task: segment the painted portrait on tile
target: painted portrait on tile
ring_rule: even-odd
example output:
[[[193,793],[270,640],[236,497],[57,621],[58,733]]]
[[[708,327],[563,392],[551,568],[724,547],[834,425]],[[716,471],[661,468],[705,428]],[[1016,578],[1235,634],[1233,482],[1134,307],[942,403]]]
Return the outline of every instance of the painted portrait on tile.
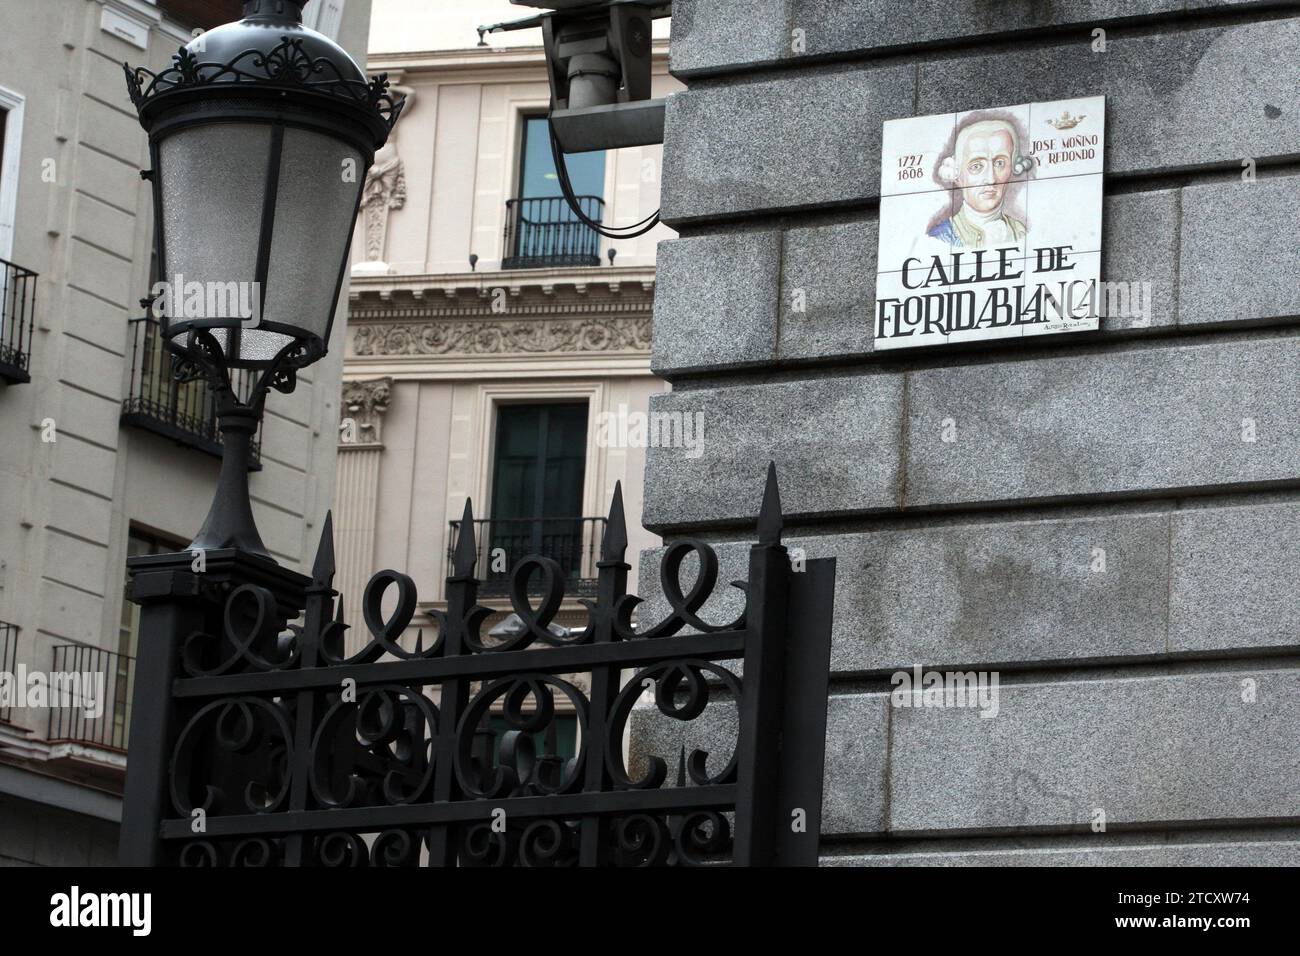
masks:
[[[1104,96],[986,108],[964,112],[888,120],[883,129],[875,324],[875,349],[903,348],[1096,329],[1101,249],[1102,179],[1104,156]]]

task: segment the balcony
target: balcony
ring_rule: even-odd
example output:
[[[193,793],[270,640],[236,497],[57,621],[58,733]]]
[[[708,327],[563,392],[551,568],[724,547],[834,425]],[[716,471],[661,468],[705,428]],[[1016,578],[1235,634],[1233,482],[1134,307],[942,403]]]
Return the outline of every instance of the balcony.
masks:
[[[205,381],[178,382],[173,378],[171,353],[166,349],[159,320],[147,316],[130,320],[132,328],[132,360],[130,390],[123,404],[120,419],[122,424],[153,432],[176,442],[219,458],[223,447],[217,426],[215,397]],[[242,396],[251,388],[251,373],[245,370],[232,370],[232,383]],[[261,425],[251,447],[250,471],[260,471],[260,439]]]
[[[513,199],[508,201],[505,234],[505,254],[501,269],[508,270],[516,269],[600,266],[600,235],[592,228],[579,220],[563,197]],[[604,202],[600,197],[583,196],[577,198],[584,215],[596,222],[602,222]]]
[[[510,572],[518,561],[530,554],[554,559],[564,573],[568,596],[589,596],[595,594],[596,565],[606,523],[605,517],[575,517],[568,518],[478,519],[473,522],[477,552],[476,571],[481,582],[479,592],[482,597],[502,597],[508,594]],[[452,561],[463,521],[450,521],[448,567]],[[535,586],[538,579],[535,574],[529,588]]]
[[[126,751],[134,675],[135,658],[86,645],[65,644],[53,646],[53,677],[60,674],[67,692],[62,700],[57,699],[52,687],[47,740],[51,743],[74,743],[109,750]]]
[[[0,378],[11,385],[30,382],[30,359],[37,279],[37,273],[0,258]]]

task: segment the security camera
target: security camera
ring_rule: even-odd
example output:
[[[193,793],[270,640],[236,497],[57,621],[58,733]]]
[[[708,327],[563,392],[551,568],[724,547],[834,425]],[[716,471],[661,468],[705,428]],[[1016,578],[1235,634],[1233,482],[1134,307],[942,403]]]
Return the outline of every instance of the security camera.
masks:
[[[551,94],[549,120],[551,148],[561,190],[575,218],[602,236],[614,240],[634,239],[653,230],[660,220],[657,212],[632,225],[611,227],[588,217],[574,193],[564,159],[566,154],[651,145],[663,143],[665,102],[651,99],[652,21],[671,15],[671,0],[510,0],[515,4],[547,11],[521,20],[477,28],[482,46],[484,34],[541,27],[543,35]]]
[[[655,144],[663,142],[664,101],[651,98],[652,21],[671,15],[671,0],[510,0],[514,4],[550,11],[527,19],[480,28],[481,33],[542,27],[551,91],[551,123],[556,137],[565,154]]]

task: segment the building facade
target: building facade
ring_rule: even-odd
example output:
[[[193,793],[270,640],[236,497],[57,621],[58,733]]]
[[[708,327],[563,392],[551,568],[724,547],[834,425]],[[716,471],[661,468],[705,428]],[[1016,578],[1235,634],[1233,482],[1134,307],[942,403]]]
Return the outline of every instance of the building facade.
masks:
[[[148,165],[147,142],[125,89],[123,61],[159,70],[193,33],[240,17],[243,4],[235,0],[0,0],[5,35],[0,41],[0,260],[4,260],[0,343],[0,486],[0,670],[13,677],[12,695],[0,709],[0,863],[79,864],[113,862],[129,724],[137,609],[124,600],[125,561],[135,554],[181,549],[195,535],[213,497],[221,452],[210,398],[203,383],[175,386],[153,322],[138,301],[152,288],[153,199],[139,172]],[[296,392],[269,398],[250,485],[258,528],[277,562],[303,570],[309,565],[333,488],[343,321],[327,358],[300,376]],[[367,43],[370,0],[313,0],[305,22],[334,37],[361,62]],[[62,698],[33,688],[56,673],[87,674],[91,682]]]
[[[1291,240],[1300,198],[1300,99],[1291,65],[1300,27],[1294,3],[1162,1],[1036,4],[676,0],[671,68],[690,88],[668,102],[663,216],[682,236],[660,246],[652,367],[674,386],[651,407],[707,416],[703,455],[659,447],[648,454],[644,522],[670,539],[689,531],[719,543],[725,580],[741,577],[767,460],[777,461],[790,547],[838,559],[822,853],[824,864],[1295,864],[1300,861],[1300,656],[1300,549],[1300,337],[1300,259]],[[1101,280],[1146,285],[1150,305],[1138,314],[1104,314],[1098,331],[880,352],[874,338],[884,123],[1096,95],[1105,97]],[[893,694],[915,668],[1000,676],[997,716],[964,706],[905,706]],[[650,722],[638,747],[667,757],[679,752],[678,724]],[[736,610],[717,601],[705,618],[722,622]],[[725,742],[686,742],[725,755]],[[643,558],[641,594],[654,589]]]
[[[634,553],[658,541],[639,527],[649,398],[667,387],[649,371],[656,243],[673,233],[660,225],[639,238],[610,241],[577,219],[560,194],[545,119],[550,94],[538,30],[475,47],[474,25],[528,12],[500,4],[441,9],[391,3],[376,10],[374,37],[404,49],[372,49],[368,68],[383,73],[408,97],[404,117],[367,183],[355,244],[344,358],[344,397],[334,514],[339,572],[351,648],[365,642],[360,607],[365,584],[376,570],[393,567],[413,577],[423,608],[410,630],[433,626],[427,613],[444,607],[444,583],[467,497],[474,501],[482,603],[497,609],[488,629],[505,619],[507,571],[526,553],[541,553],[558,561],[571,586],[560,624],[579,627],[586,614],[576,599],[594,578],[600,539],[614,487],[621,481]],[[658,209],[660,146],[569,156],[568,169],[585,214],[607,226],[627,226]],[[654,96],[681,88],[667,73],[667,40],[656,40]],[[410,26],[410,35],[396,31],[386,17]],[[440,48],[409,51],[424,40]]]

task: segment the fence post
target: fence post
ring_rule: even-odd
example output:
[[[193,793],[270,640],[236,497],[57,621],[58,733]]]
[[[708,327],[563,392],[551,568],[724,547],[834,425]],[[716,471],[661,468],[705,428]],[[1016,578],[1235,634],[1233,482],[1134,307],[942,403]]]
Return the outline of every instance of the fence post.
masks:
[[[119,845],[119,863],[124,866],[156,866],[163,863],[159,830],[167,799],[168,764],[174,735],[171,687],[175,675],[178,648],[185,635],[203,627],[205,615],[198,576],[190,570],[191,557],[186,553],[164,556],[175,560],[164,563],[154,560],[145,569],[138,558],[129,560],[130,600],[142,606],[137,651],[136,673]]]
[[[465,652],[466,629],[487,615],[477,609],[477,579],[474,572],[478,557],[472,502],[467,498],[449,574],[446,580],[447,609],[442,620],[444,627],[442,657],[457,658]],[[458,726],[468,701],[469,682],[461,677],[442,683],[439,699],[439,721],[434,751],[436,759],[432,799],[443,802],[455,799],[460,792],[454,766]],[[460,829],[453,825],[439,825],[429,828],[428,837],[429,867],[455,867],[458,858]]]
[[[770,466],[758,526],[758,540],[751,550],[747,600],[746,634],[742,691],[734,863],[741,866],[817,866],[823,789],[825,737],[828,691],[835,566],[834,558],[803,561],[793,568],[787,549],[781,544],[782,516],[774,463]]]
[[[158,866],[172,862],[164,853],[159,829],[170,802],[169,788],[171,755],[183,713],[174,705],[172,683],[181,674],[180,649],[195,632],[207,636],[218,654],[227,644],[224,625],[225,596],[243,583],[253,583],[270,591],[276,601],[276,625],[281,627],[304,607],[305,591],[311,579],[263,558],[233,549],[217,549],[201,553],[202,561],[196,568],[199,552],[140,556],[127,561],[131,577],[129,599],[142,606],[123,801],[123,814],[119,842],[119,864],[126,866]]]
[[[782,752],[780,739],[785,637],[790,566],[786,548],[781,543],[782,518],[774,465],[770,465],[758,525],[758,541],[751,547],[747,597],[746,631],[738,751],[738,793],[734,860],[737,866],[769,866],[777,863],[777,790]]]
[[[335,564],[332,512],[327,512],[312,571],[311,583],[306,592],[304,623],[299,636],[299,668],[309,671],[319,665],[321,654],[321,637],[330,621],[336,620],[335,592],[332,585],[336,569]],[[317,692],[309,689],[298,692],[296,699],[293,748],[296,754],[305,754],[309,751],[316,724]],[[299,812],[307,808],[310,788],[308,762],[299,759],[292,765],[289,800],[289,812]],[[284,841],[284,859],[287,866],[310,866],[309,840],[301,834],[290,834]],[[339,633],[338,637],[341,648],[345,636]]]
[[[791,572],[784,642],[784,685],[781,706],[781,759],[777,789],[777,864],[783,866],[818,866],[822,807],[836,560],[832,558],[799,561]],[[827,706],[812,706],[810,702],[827,702]]]
[[[596,600],[588,605],[592,645],[608,645],[614,641],[619,604],[627,592],[627,579],[630,568],[625,559],[628,542],[621,485],[619,481],[615,489],[601,544]],[[610,668],[597,668],[592,671],[589,698],[588,739],[581,742],[587,753],[584,789],[588,792],[604,792],[610,789],[611,780],[604,756],[610,715],[621,688],[618,671]],[[583,866],[600,866],[606,858],[609,820],[599,815],[582,818],[579,839],[579,863]]]

